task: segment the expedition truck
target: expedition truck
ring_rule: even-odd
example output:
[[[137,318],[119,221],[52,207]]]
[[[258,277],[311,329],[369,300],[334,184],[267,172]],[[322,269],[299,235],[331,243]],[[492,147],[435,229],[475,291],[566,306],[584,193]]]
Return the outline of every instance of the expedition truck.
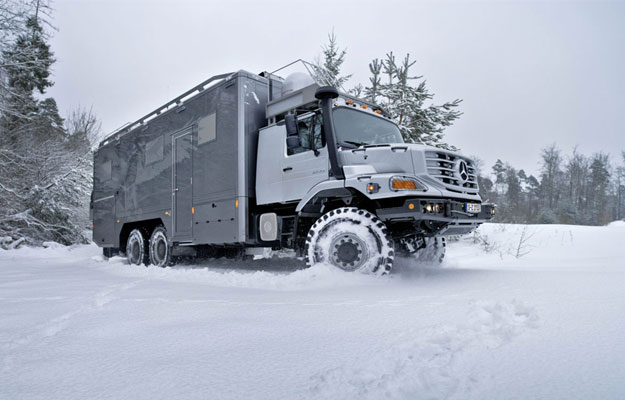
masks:
[[[302,72],[283,79],[272,73],[253,74],[243,71],[215,76],[145,116],[119,129],[100,143],[94,155],[94,182],[91,203],[94,242],[101,246],[106,257],[124,252],[130,264],[169,266],[180,256],[231,256],[256,253],[261,248],[292,249],[310,265],[321,262],[349,271],[382,274],[390,272],[396,254],[426,261],[440,261],[444,255],[446,235],[467,234],[494,215],[494,205],[481,204],[474,161],[455,152],[419,144],[405,143],[397,125],[376,105],[319,84]]]

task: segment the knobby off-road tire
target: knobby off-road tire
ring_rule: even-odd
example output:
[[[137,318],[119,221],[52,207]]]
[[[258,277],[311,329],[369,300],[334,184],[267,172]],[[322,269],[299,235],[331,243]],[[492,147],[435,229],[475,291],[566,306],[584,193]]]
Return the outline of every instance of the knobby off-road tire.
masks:
[[[149,256],[151,264],[160,267],[166,267],[172,265],[171,246],[170,247],[167,240],[166,229],[161,225],[155,228],[149,240]]]
[[[148,254],[149,252],[148,248],[147,233],[142,229],[134,229],[129,234],[126,245],[126,255],[129,265],[143,265],[148,266],[150,262]]]
[[[446,251],[446,239],[441,236],[437,236],[433,237],[424,237],[425,247],[418,250],[413,256],[416,262],[421,263],[437,264],[441,264],[444,258]]]
[[[326,213],[317,220],[310,229],[306,240],[305,251],[307,265],[311,266],[317,263],[325,263],[333,265],[346,271],[354,271],[371,274],[381,275],[391,272],[394,256],[393,242],[389,238],[386,225],[373,214],[365,210],[351,207],[344,207]]]

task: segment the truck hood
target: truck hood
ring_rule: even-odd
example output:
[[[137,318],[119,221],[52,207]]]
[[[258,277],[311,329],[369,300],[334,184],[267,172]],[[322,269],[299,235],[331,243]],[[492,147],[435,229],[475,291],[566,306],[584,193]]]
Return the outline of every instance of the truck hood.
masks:
[[[373,174],[392,173],[413,175],[432,188],[440,190],[443,196],[471,199],[479,199],[478,193],[477,174],[474,161],[458,153],[422,144],[389,144],[385,145],[369,145],[354,149],[344,149],[338,152],[346,178]]]

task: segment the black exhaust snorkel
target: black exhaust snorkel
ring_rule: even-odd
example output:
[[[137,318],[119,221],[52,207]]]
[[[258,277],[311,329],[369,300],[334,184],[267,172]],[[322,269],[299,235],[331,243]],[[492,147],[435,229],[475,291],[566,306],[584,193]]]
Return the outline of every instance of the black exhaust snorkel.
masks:
[[[329,86],[318,87],[315,93],[315,97],[321,101],[321,106],[323,114],[323,124],[328,150],[330,165],[330,169],[331,175],[338,179],[344,179],[344,175],[339,161],[337,144],[332,115],[332,103],[333,99],[337,98],[339,94],[336,88]]]

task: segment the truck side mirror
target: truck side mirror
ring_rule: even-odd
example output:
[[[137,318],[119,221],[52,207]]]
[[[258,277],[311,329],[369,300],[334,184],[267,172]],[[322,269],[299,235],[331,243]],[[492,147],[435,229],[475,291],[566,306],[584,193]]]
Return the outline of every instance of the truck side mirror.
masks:
[[[287,132],[287,136],[297,136],[299,133],[296,114],[287,114],[284,119],[285,119],[286,130]]]
[[[301,147],[301,142],[299,136],[295,135],[293,136],[287,136],[287,149],[290,150]]]

